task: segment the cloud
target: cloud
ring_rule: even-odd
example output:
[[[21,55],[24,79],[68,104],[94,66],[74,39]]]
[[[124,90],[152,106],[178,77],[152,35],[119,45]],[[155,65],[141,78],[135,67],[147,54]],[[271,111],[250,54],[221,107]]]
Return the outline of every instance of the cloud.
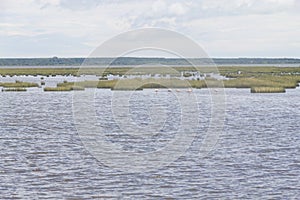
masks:
[[[158,0],[154,2],[151,7],[152,8],[152,12],[155,13],[159,13],[163,12],[167,9],[167,5],[165,1],[161,0]]]
[[[271,56],[276,53],[277,56],[288,56],[300,57],[299,53],[296,51],[295,46],[298,46],[300,41],[297,36],[300,34],[300,15],[294,15],[283,13],[278,14],[273,14],[261,16],[257,14],[241,16],[240,17],[232,16],[211,18],[194,20],[190,21],[186,26],[187,31],[191,37],[200,42],[204,45],[211,55],[222,56],[232,56],[235,54],[241,56],[251,56],[255,55],[264,56]],[[198,30],[193,32],[190,30]]]
[[[266,55],[270,55],[274,52],[285,54],[297,55],[297,51],[291,51],[300,48],[299,30],[300,24],[300,1],[296,0],[203,0],[199,1],[193,0],[184,1],[162,0],[151,1],[125,0],[30,0],[24,1],[8,0],[2,0],[0,6],[2,11],[0,15],[0,36],[1,56],[22,56],[22,51],[6,51],[2,48],[18,46],[23,38],[28,46],[26,52],[24,47],[24,55],[32,54],[32,56],[44,55],[55,50],[66,49],[60,53],[65,56],[70,56],[80,54],[80,49],[84,49],[81,54],[86,57],[87,47],[91,51],[98,45],[116,34],[136,28],[151,27],[158,27],[170,29],[188,35],[206,47],[212,56],[233,55],[239,56],[240,54],[255,56],[255,49],[263,49]],[[42,50],[38,51],[29,44],[39,40],[39,45],[53,50]],[[72,48],[67,48],[63,41],[67,41]],[[41,36],[47,36],[48,39],[41,40]],[[57,49],[55,45],[62,46]],[[233,47],[228,49],[229,44]],[[79,49],[75,51],[71,49]]]
[[[98,0],[60,0],[60,4],[59,5],[64,8],[74,10],[82,10],[91,9],[96,7],[102,2]]]
[[[77,43],[83,38],[72,37],[59,34],[50,34],[52,35],[44,34],[39,35],[31,36],[18,35],[4,37],[0,37],[0,42],[1,46],[0,51],[0,55],[4,57],[42,57],[63,56],[79,56],[86,55],[90,52],[90,48],[86,44]]]
[[[182,5],[184,4],[179,3],[175,3],[171,5],[169,9],[170,13],[173,14],[178,15],[182,15],[186,13],[186,8]]]
[[[237,15],[260,14],[264,14],[280,12],[292,10],[295,4],[295,0],[262,0],[258,1],[252,0],[212,0],[210,1],[201,1],[198,8],[208,16],[212,16]]]

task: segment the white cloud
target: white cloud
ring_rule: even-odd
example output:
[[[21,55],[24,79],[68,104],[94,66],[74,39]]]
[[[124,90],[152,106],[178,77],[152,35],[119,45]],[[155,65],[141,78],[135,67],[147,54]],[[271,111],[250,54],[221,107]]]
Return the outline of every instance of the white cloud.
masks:
[[[37,0],[36,2],[43,5],[44,6],[59,6],[61,2],[61,0]]]
[[[22,46],[23,51],[34,56],[47,56],[51,52],[58,51],[53,45],[57,40],[61,42],[56,44],[67,50],[61,52],[61,56],[71,56],[75,53],[69,49],[78,49],[77,56],[82,48],[82,56],[86,56],[87,48],[91,51],[102,42],[119,33],[136,28],[149,27],[160,27],[175,30],[192,37],[198,42],[204,44],[213,57],[225,55],[238,56],[242,53],[249,56],[255,56],[255,49],[263,49],[267,56],[275,52],[280,52],[294,56],[300,54],[292,51],[300,46],[298,37],[300,28],[300,4],[298,0],[206,0],[198,1],[194,0],[184,1],[158,0],[154,1],[122,0],[29,0],[25,1],[9,0],[2,0],[0,6],[2,11],[0,15],[0,47],[15,46],[17,53],[2,50],[0,56],[22,56],[22,50],[18,50],[20,41],[27,41],[28,47]],[[38,41],[45,46],[49,46],[48,50],[38,50],[29,46],[29,42]],[[58,38],[73,38],[68,41],[69,48]],[[233,47],[228,49],[229,43]],[[275,49],[274,45],[281,48]]]
[[[157,13],[164,12],[166,10],[167,6],[166,2],[162,0],[158,0],[154,2],[151,7],[152,7],[152,9],[153,13]]]
[[[212,0],[208,1],[202,1],[199,3],[194,4],[194,8],[198,10],[199,14],[201,12],[203,17],[228,16],[232,15],[236,16],[240,15],[259,14],[269,14],[283,12],[292,12],[295,8],[296,0],[258,0],[260,1],[252,0]]]
[[[171,5],[169,9],[170,13],[173,14],[178,15],[182,15],[186,13],[186,8],[180,3],[175,3]]]
[[[280,14],[264,15],[263,17],[257,14],[237,17],[233,16],[222,17],[192,20],[187,25],[187,29],[190,34],[189,35],[204,45],[211,55],[222,56],[248,56],[271,56],[276,53],[276,56],[280,56],[280,51],[283,56],[293,56],[299,57],[298,51],[295,51],[295,43],[300,41],[297,36],[300,34],[300,15],[291,15],[282,13]],[[190,30],[197,30],[197,32],[193,32]]]

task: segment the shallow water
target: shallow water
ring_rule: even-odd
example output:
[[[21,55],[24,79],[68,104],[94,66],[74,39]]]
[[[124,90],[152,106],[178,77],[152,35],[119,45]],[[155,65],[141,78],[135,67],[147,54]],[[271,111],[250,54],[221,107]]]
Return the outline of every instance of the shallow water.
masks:
[[[120,171],[108,166],[103,166],[103,162],[97,160],[84,147],[75,128],[72,109],[72,92],[42,92],[41,88],[22,93],[0,93],[0,195],[2,199],[26,198],[31,199],[45,198],[62,199],[89,199],[93,198],[132,199],[166,199],[170,198],[191,199],[202,199],[206,198],[227,199],[297,199],[300,195],[300,160],[299,156],[300,148],[300,88],[281,94],[251,94],[249,89],[226,89],[226,117],[223,131],[214,150],[205,158],[197,157],[197,150],[202,139],[201,134],[183,156],[163,168],[143,173],[135,173]],[[166,110],[167,119],[164,134],[155,135],[148,140],[142,140],[130,135],[121,137],[115,133],[120,133],[119,127],[113,122],[110,107],[111,90],[99,90],[95,93],[99,123],[107,130],[108,142],[118,142],[124,145],[124,149],[145,152],[160,148],[173,137],[173,133],[177,130],[180,119],[176,98],[170,93],[160,91],[156,93],[152,90],[146,90],[134,93],[131,97],[131,105],[132,119],[141,127],[152,121],[143,105],[158,106]],[[200,127],[198,132],[205,132],[210,114],[210,95],[206,89],[192,91],[198,97]],[[190,94],[181,92],[188,99]]]
[[[73,66],[69,66],[59,65],[55,66],[51,65],[47,66],[23,66],[17,65],[19,66],[1,66],[0,68],[25,68],[23,69],[30,68],[78,68],[82,67],[99,68],[108,68],[106,67],[114,68],[118,68],[135,67],[139,67],[142,65],[109,65],[83,66],[79,66],[77,65]],[[295,63],[297,64],[217,64],[217,66],[222,67],[265,67],[299,67],[300,65],[300,63]],[[186,65],[174,65],[175,66],[184,67],[188,65]],[[142,66],[155,66],[155,64],[148,65],[146,64]],[[206,65],[200,65],[203,66],[212,66],[208,64]],[[171,66],[173,66],[172,65],[168,65]]]
[[[9,77],[11,76],[6,76],[4,77],[0,76],[1,82],[11,82],[20,81],[24,82],[37,83],[41,85],[42,80],[44,83],[45,81],[45,87],[56,87],[57,85],[57,83],[61,83],[65,81],[71,82],[82,81],[96,81],[100,78],[94,75],[84,75],[76,77],[74,76],[63,76],[61,75],[45,77],[47,76],[33,76],[29,75],[31,76],[15,76]]]

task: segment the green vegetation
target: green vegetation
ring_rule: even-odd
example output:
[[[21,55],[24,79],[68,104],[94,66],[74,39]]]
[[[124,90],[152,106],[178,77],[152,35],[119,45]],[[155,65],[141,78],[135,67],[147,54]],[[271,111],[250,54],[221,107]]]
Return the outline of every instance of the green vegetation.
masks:
[[[77,86],[71,85],[73,86],[59,87],[45,87],[44,90],[45,92],[52,91],[77,91],[86,89],[83,87]]]
[[[295,88],[297,87],[299,82],[300,82],[300,76],[271,76],[263,75],[265,76],[256,77],[244,78],[244,77],[220,81],[212,78],[207,79],[204,81],[190,81],[191,85],[196,88],[215,87],[220,87],[224,86],[226,88],[242,88],[263,87],[272,87],[291,88]]]
[[[25,88],[4,88],[3,87],[2,92],[25,92],[28,90]]]
[[[36,83],[32,83],[26,82],[17,81],[13,83],[0,83],[0,87],[11,88],[24,88],[32,87],[36,87],[40,86]]]
[[[69,87],[45,87],[44,90],[45,92],[52,91],[69,91],[73,90]]]
[[[76,68],[31,68],[25,69],[19,68],[12,69],[4,68],[0,69],[0,74],[3,76],[28,75],[38,76],[36,75],[48,76],[65,75],[63,76],[71,75],[76,76],[85,74],[86,75],[96,75],[100,76],[98,81],[67,82],[59,83],[55,88],[45,87],[43,91],[62,91],[83,90],[86,88],[105,88],[115,90],[141,90],[147,88],[201,88],[214,87],[237,88],[266,88],[271,91],[271,88],[279,88],[283,89],[290,88],[295,88],[299,85],[300,79],[300,67],[220,67],[219,70],[220,74],[230,79],[221,81],[213,78],[215,76],[210,76],[210,73],[213,73],[214,69],[210,67],[202,67],[200,73],[195,70],[197,69],[190,67],[174,67],[170,68],[162,67],[151,67],[135,68],[126,67],[122,68],[86,68],[82,69]],[[127,78],[116,80],[107,80],[107,75],[109,74],[123,76],[131,75],[160,74],[162,78],[157,79],[151,78],[144,79],[138,78],[131,79]],[[38,84],[17,81],[14,83],[0,83],[0,87],[19,88],[34,87],[38,87]],[[197,80],[194,74],[207,75],[205,80]],[[184,77],[189,77],[194,80],[184,80],[178,79],[183,74]],[[172,78],[165,78],[165,75],[170,75]],[[41,79],[41,86],[45,83],[43,79]]]
[[[59,75],[67,76],[69,75],[73,75],[75,76],[77,74],[78,68],[77,69],[73,68],[0,68],[0,75],[5,76],[12,76],[17,75],[15,76],[28,75],[36,76],[38,75],[45,76],[50,77],[48,76]]]
[[[159,79],[155,79],[151,78],[147,79],[134,78],[136,79],[132,79],[110,80],[93,81],[71,82],[66,82],[57,84],[58,89],[59,88],[77,87],[88,88],[105,88],[115,90],[141,90],[147,88],[187,88],[192,87],[192,86],[189,81],[185,81],[178,79],[167,79],[163,78]]]
[[[289,77],[283,76],[261,76],[261,77],[241,78],[232,79],[223,81],[225,89],[226,88],[242,88],[261,87],[275,87],[292,88],[296,88],[298,85],[299,80],[300,82],[300,76]]]
[[[52,76],[59,75],[66,76],[73,75],[71,76],[86,75],[94,75],[101,76],[104,80],[108,74],[117,75],[139,75],[152,74],[150,75],[158,74],[165,75],[167,74],[175,76],[180,76],[182,71],[186,76],[193,76],[191,72],[195,72],[198,70],[193,67],[188,66],[186,67],[180,67],[172,66],[172,70],[166,68],[152,67],[133,68],[131,67],[109,68],[81,68],[83,69],[75,68],[0,68],[0,76],[11,76],[30,75],[35,76],[39,75],[44,76]],[[279,76],[290,75],[300,75],[300,67],[219,67],[218,69],[220,74],[229,78],[236,78],[245,77],[243,78],[255,77],[265,75]],[[212,67],[199,67],[201,74],[206,73],[212,73],[216,70]]]
[[[220,67],[219,70],[221,75],[222,75],[228,78],[238,78],[245,77],[243,78],[266,76],[287,76],[300,75],[300,67]]]
[[[230,88],[284,88],[296,88],[300,80],[300,76],[273,76],[263,75],[265,76],[247,78],[243,77],[233,79],[223,80],[218,80],[210,77],[203,80],[183,80],[176,78],[169,78],[171,79],[163,78],[156,79],[152,78],[144,79],[139,78],[131,79],[109,80],[92,81],[72,82],[65,82],[57,84],[58,90],[70,91],[75,89],[69,89],[73,87],[86,88],[105,88],[115,90],[140,90],[148,88],[207,88],[207,87],[214,88],[223,88],[221,87]]]
[[[84,90],[86,89],[84,87],[73,85],[75,86],[71,86],[71,90],[77,91]]]
[[[287,92],[285,90],[285,88],[281,87],[252,87],[251,89],[251,93],[283,93]]]

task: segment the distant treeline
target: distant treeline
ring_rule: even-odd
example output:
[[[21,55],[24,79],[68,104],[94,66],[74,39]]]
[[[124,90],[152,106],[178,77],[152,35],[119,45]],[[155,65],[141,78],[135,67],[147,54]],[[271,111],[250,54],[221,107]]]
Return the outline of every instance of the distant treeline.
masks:
[[[197,59],[193,58],[189,59],[173,58],[149,58],[131,57],[109,58],[63,58],[54,57],[50,58],[0,58],[0,66],[79,66],[83,63],[86,65],[148,65],[154,64],[171,65],[190,65],[189,61],[195,64],[200,65],[207,64],[228,65],[235,65],[242,64],[240,65],[254,64],[258,65],[260,64],[264,65],[265,64],[300,64],[300,59],[286,58],[223,58],[215,58],[211,59],[205,58]]]

